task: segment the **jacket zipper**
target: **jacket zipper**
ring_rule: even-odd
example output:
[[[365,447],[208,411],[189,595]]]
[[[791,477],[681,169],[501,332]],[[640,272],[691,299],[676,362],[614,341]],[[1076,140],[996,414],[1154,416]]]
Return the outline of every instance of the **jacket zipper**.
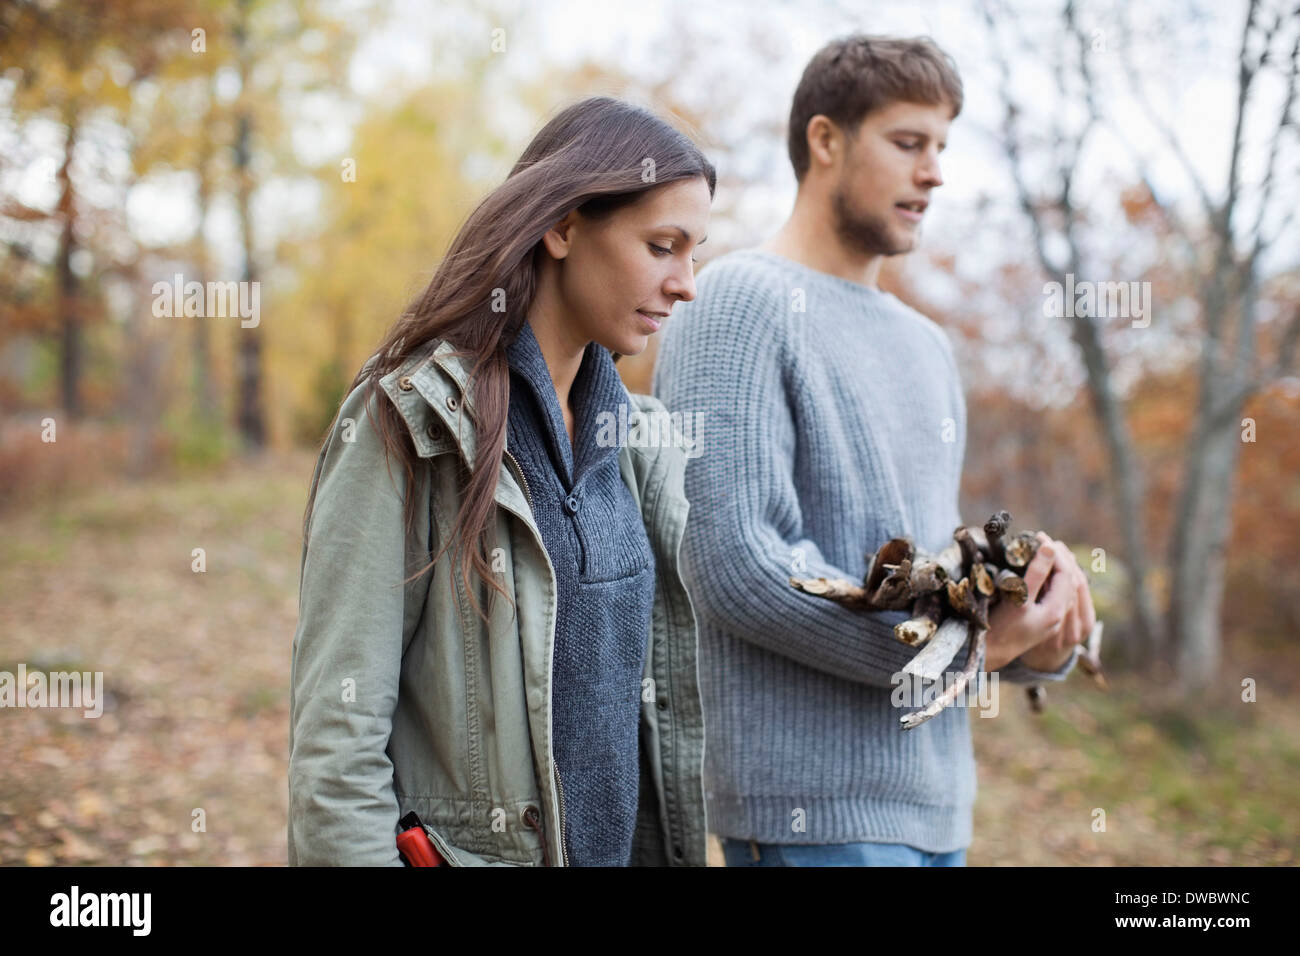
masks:
[[[521,467],[513,454],[507,449],[503,449],[503,453],[510,458],[514,464],[531,511],[533,510],[533,502],[528,484]]]
[[[565,867],[570,865],[565,840],[565,821],[564,798],[561,779],[558,768],[553,762],[553,771],[555,778],[559,800],[560,831],[559,836],[560,848]],[[525,475],[515,456],[507,448],[502,451],[514,464],[531,511],[533,507],[531,493]],[[543,850],[545,859],[545,841],[543,836]]]
[[[555,777],[559,798],[560,832],[560,843],[563,860],[566,867],[570,865],[567,847],[564,836],[565,830],[565,820],[564,797],[561,778],[559,773],[558,766],[553,761],[553,770]]]

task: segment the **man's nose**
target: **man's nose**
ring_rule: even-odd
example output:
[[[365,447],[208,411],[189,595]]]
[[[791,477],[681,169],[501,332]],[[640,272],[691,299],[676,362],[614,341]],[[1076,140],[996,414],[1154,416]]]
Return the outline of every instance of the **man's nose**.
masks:
[[[940,165],[937,152],[927,153],[926,160],[918,167],[917,174],[918,183],[934,188],[942,185],[944,181],[941,174]]]

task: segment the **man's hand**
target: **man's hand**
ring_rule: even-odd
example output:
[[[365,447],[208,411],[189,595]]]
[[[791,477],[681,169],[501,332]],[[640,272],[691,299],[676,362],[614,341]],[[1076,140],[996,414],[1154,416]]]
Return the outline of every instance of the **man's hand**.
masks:
[[[1045,587],[1045,592],[1060,588],[1071,592],[1070,608],[1059,631],[1035,646],[1021,656],[1021,662],[1031,669],[1050,672],[1058,669],[1066,663],[1075,644],[1086,641],[1097,621],[1086,576],[1071,551],[1061,541],[1055,541],[1055,548],[1058,558],[1064,558],[1070,573],[1066,574],[1059,560]],[[1042,539],[1049,540],[1045,534]]]
[[[1021,608],[1002,600],[990,616],[990,627],[986,645],[985,670],[992,673],[1019,657],[1026,667],[1047,672],[1058,670],[1069,657],[1074,646],[1086,638],[1095,623],[1095,614],[1085,575],[1064,543],[1039,532],[1040,547],[1024,574],[1027,592],[1027,601]]]

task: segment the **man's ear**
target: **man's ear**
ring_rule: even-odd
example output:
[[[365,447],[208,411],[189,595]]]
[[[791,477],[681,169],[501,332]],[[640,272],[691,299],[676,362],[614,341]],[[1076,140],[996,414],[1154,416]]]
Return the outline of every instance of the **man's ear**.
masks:
[[[576,210],[572,210],[546,232],[542,238],[543,243],[551,257],[558,260],[566,257],[571,246],[572,236],[572,228],[576,220],[577,214]]]
[[[834,122],[822,114],[817,114],[810,118],[806,131],[810,160],[829,166],[834,164],[836,150],[843,150],[844,134]]]

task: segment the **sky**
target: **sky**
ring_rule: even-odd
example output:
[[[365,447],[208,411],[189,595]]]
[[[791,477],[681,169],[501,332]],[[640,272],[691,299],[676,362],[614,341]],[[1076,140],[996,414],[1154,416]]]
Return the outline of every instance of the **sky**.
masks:
[[[659,2],[532,0],[499,4],[507,48],[500,71],[491,77],[500,109],[484,119],[522,147],[541,122],[514,106],[509,88],[552,64],[571,64],[585,57],[649,76],[659,76],[656,65],[687,28],[702,51],[680,88],[707,108],[711,77],[743,77],[746,116],[728,118],[731,127],[787,115],[791,96],[807,59],[831,37],[854,31],[931,36],[957,61],[965,83],[965,107],[953,127],[943,163],[945,182],[927,216],[927,231],[942,232],[950,209],[973,204],[981,194],[1007,194],[1006,164],[993,137],[1003,115],[979,4],[972,2],[756,2],[752,0],[663,0]],[[1149,102],[1169,126],[1179,131],[1186,153],[1214,195],[1226,178],[1235,86],[1234,64],[1245,4],[1152,4],[1126,14],[1135,21],[1134,40],[1139,67],[1150,83]],[[1107,179],[1118,168],[1132,175],[1134,153],[1152,157],[1152,179],[1160,194],[1191,209],[1196,197],[1186,173],[1128,90],[1129,76],[1121,56],[1118,6],[1087,4],[1082,21],[1110,123],[1094,144],[1101,156],[1083,165],[1080,192],[1113,187]],[[407,0],[392,0],[390,21],[363,45],[352,68],[353,83],[361,93],[379,94],[399,76],[427,77],[456,71],[456,26],[473,24],[457,6]],[[794,179],[782,146],[763,139],[743,161],[753,183],[745,202],[748,230],[765,233],[779,226],[794,199]],[[1032,56],[1052,55],[1059,33],[1058,4],[1016,3],[1016,20],[1032,43]],[[1054,102],[1044,77],[1022,66],[1013,75],[1013,86],[1044,122]],[[1178,36],[1154,21],[1156,17],[1197,10],[1210,26]],[[1259,108],[1271,118],[1279,92],[1265,87],[1258,98]],[[748,42],[756,28],[769,38],[761,55]],[[346,133],[319,141],[332,149]],[[1300,202],[1293,181],[1288,195]]]
[[[654,79],[681,45],[693,51],[675,85],[696,108],[707,111],[718,90],[741,89],[740,105],[719,124],[741,145],[719,160],[741,166],[749,185],[740,200],[738,221],[707,250],[758,243],[779,226],[792,205],[795,184],[782,141],[745,135],[762,122],[783,121],[803,67],[814,52],[831,37],[855,31],[930,36],[958,62],[966,97],[942,160],[944,180],[926,216],[925,242],[942,248],[945,235],[969,234],[980,196],[994,197],[994,208],[976,238],[990,232],[1006,242],[1025,242],[1025,225],[1013,208],[1010,179],[995,134],[1003,116],[987,31],[975,0],[853,3],[836,0],[602,0],[502,0],[490,7],[429,0],[389,0],[379,18],[357,22],[364,35],[349,73],[354,92],[378,104],[401,87],[456,74],[475,44],[505,43],[487,77],[491,110],[482,119],[521,149],[545,119],[523,111],[513,92],[544,70],[591,59]],[[1246,4],[1193,1],[1130,8],[1139,67],[1154,111],[1178,136],[1189,160],[1217,199],[1225,178],[1236,89],[1234,63]],[[1196,194],[1184,169],[1130,91],[1130,75],[1120,54],[1119,4],[1088,3],[1081,18],[1108,121],[1080,166],[1077,196],[1101,216],[1118,181],[1133,181],[1133,155],[1152,157],[1151,177],[1160,195],[1195,213]],[[1057,3],[1012,3],[1024,48],[1013,47],[1012,88],[1025,105],[1026,129],[1045,132],[1054,119],[1051,68],[1061,40]],[[180,172],[153,178],[132,190],[127,207],[134,232],[147,243],[181,242],[196,228],[191,176]],[[326,95],[302,103],[293,140],[301,160],[334,164],[345,154],[359,111]],[[269,240],[280,223],[309,230],[321,197],[312,183],[279,182],[256,197],[255,214]],[[33,158],[17,192],[39,207],[53,205],[53,158],[62,139],[57,125],[31,125],[25,145]],[[239,253],[234,210],[227,204],[215,207],[206,230],[226,268],[235,269]],[[958,274],[976,278],[1005,256],[998,243],[969,241],[956,251]],[[1247,182],[1257,181],[1263,133],[1248,125]],[[1257,98],[1257,118],[1272,121],[1281,90],[1265,85]],[[1294,267],[1300,243],[1281,244],[1269,269]],[[1300,201],[1294,172],[1278,196],[1277,210]],[[505,177],[507,162],[481,171],[489,182]],[[0,146],[12,144],[13,130],[0,129]],[[958,294],[935,282],[935,296]],[[354,0],[339,0],[340,10],[355,7]]]

